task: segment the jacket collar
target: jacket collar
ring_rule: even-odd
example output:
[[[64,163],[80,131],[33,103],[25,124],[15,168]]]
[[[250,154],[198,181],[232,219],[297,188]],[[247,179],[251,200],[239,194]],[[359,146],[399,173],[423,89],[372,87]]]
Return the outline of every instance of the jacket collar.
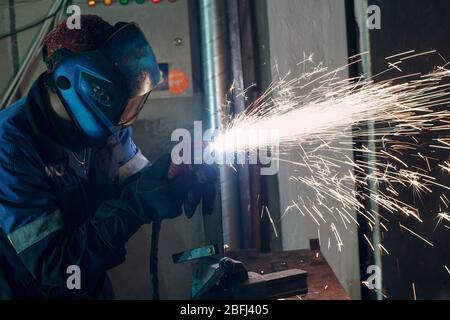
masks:
[[[34,135],[41,151],[41,156],[48,161],[53,161],[67,157],[67,149],[62,144],[58,143],[58,136],[49,114],[51,109],[45,82],[46,73],[42,73],[32,86],[27,97],[26,104],[27,102],[26,114]]]

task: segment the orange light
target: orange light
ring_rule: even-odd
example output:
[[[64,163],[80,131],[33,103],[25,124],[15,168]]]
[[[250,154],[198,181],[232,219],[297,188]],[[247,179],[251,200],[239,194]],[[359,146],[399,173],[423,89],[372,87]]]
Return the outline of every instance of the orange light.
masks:
[[[106,6],[110,6],[112,4],[112,0],[103,0],[103,1]]]
[[[96,0],[88,0],[88,6],[92,7],[96,5]]]

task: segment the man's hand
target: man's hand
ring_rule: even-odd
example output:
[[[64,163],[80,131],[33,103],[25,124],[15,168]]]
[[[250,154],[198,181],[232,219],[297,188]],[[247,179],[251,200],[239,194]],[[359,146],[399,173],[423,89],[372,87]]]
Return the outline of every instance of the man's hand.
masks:
[[[144,169],[130,182],[125,185],[122,192],[121,198],[129,207],[131,204],[133,210],[141,219],[145,223],[178,217],[184,211],[188,218],[192,217],[199,203],[203,198],[203,213],[210,214],[213,208],[215,191],[214,185],[217,175],[216,168],[209,166],[203,166],[173,165],[169,155],[165,155],[151,166]]]
[[[208,215],[212,214],[216,192],[215,187],[216,181],[218,177],[218,171],[216,166],[208,165],[188,165],[184,164],[178,165],[171,163],[168,173],[168,178],[173,179],[187,175],[192,177],[185,201],[183,203],[183,207],[186,217],[191,218],[194,214],[197,207],[202,199],[202,210],[203,214]]]

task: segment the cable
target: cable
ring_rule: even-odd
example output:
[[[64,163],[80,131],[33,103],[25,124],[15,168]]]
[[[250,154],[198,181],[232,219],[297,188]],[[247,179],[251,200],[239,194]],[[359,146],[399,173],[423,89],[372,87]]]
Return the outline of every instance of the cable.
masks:
[[[161,228],[161,221],[153,222],[152,229],[150,255],[149,267],[150,271],[149,278],[150,276],[150,283],[153,300],[160,300],[159,291],[158,266],[158,250],[159,236]]]
[[[62,1],[59,6],[55,12],[36,21],[17,29],[13,32],[11,32],[5,33],[0,35],[0,40],[4,39],[19,33],[30,29],[39,25],[43,23],[47,20],[52,18],[58,14],[60,10],[64,7],[63,4],[67,4],[68,0],[66,1]]]

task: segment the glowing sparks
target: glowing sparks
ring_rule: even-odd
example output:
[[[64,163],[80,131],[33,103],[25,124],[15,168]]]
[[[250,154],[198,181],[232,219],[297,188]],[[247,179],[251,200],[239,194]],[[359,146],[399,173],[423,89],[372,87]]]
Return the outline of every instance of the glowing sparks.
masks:
[[[445,220],[445,221],[450,222],[450,214],[446,212],[440,212],[439,214],[438,212],[438,217],[439,223],[440,223]]]
[[[331,223],[331,230],[333,233],[335,237],[338,248],[339,253],[344,245],[337,229],[334,223]]]
[[[389,255],[389,251],[381,244],[378,245],[378,246],[381,251],[383,252],[383,251],[387,254]]]
[[[429,245],[433,247],[434,245],[434,244],[427,240],[423,237],[418,234],[410,229],[406,227],[400,223],[399,222],[400,227],[405,230],[416,236],[416,237],[420,239]]]
[[[415,54],[400,58],[401,61],[410,59],[425,55],[432,53],[435,53],[436,51],[437,50],[432,50],[430,51],[424,52]]]
[[[440,164],[438,165],[441,169],[450,174],[450,163],[449,161],[445,161],[444,164]]]
[[[269,210],[267,206],[263,206],[262,208],[261,217],[263,216],[264,211],[266,212],[268,216],[274,232],[276,238],[278,238],[278,233],[276,229],[275,225]]]
[[[449,203],[449,199],[447,198],[445,194],[442,194],[440,197],[441,202],[443,203],[446,208],[448,208]]]
[[[436,168],[450,175],[450,156],[443,160],[425,152],[433,149],[450,150],[450,136],[441,134],[450,130],[450,111],[442,105],[450,103],[450,84],[442,84],[450,72],[441,66],[429,74],[401,74],[387,81],[376,82],[362,77],[341,80],[338,75],[349,66],[330,71],[321,63],[312,66],[313,56],[305,54],[303,60],[298,65],[302,72],[299,77],[285,76],[275,81],[246,111],[233,117],[225,115],[220,134],[214,143],[218,149],[228,148],[224,142],[245,132],[256,132],[276,129],[280,144],[279,149],[273,148],[269,140],[264,141],[248,139],[232,147],[235,152],[244,152],[249,155],[262,148],[268,147],[272,152],[271,159],[292,167],[294,172],[289,181],[304,192],[298,195],[285,210],[282,217],[289,212],[296,212],[299,216],[309,218],[317,225],[320,242],[320,227],[328,224],[340,251],[344,245],[336,224],[342,225],[346,231],[351,224],[359,225],[356,214],[365,219],[371,228],[378,226],[387,231],[388,218],[379,213],[400,214],[422,222],[422,217],[416,205],[401,200],[399,196],[409,189],[414,200],[422,201],[424,195],[443,189],[439,203],[448,209],[450,202],[446,194],[450,187],[441,183],[432,174]],[[436,52],[417,52],[411,50],[387,57],[389,70],[401,72],[402,62]],[[383,245],[373,243],[364,235],[371,249],[390,254]],[[420,135],[439,132],[439,138],[424,142]],[[429,245],[433,244],[413,231],[400,224],[401,227]],[[439,221],[449,222],[449,214],[442,210],[438,215]],[[275,225],[266,206],[261,209],[261,217],[266,211],[276,235]],[[379,210],[367,210],[364,203],[375,203]],[[400,84],[393,83],[400,79],[408,81]],[[372,123],[375,130],[370,130],[368,123]],[[353,158],[351,153],[361,155]],[[409,161],[413,156],[417,161]],[[328,237],[328,250],[331,241]]]
[[[369,239],[365,233],[364,236],[364,237],[372,250],[373,252],[375,250],[374,247]]]
[[[412,50],[408,51],[400,53],[386,57],[385,60],[388,60],[393,58],[397,58],[401,56],[410,54],[415,52],[415,50]]]

